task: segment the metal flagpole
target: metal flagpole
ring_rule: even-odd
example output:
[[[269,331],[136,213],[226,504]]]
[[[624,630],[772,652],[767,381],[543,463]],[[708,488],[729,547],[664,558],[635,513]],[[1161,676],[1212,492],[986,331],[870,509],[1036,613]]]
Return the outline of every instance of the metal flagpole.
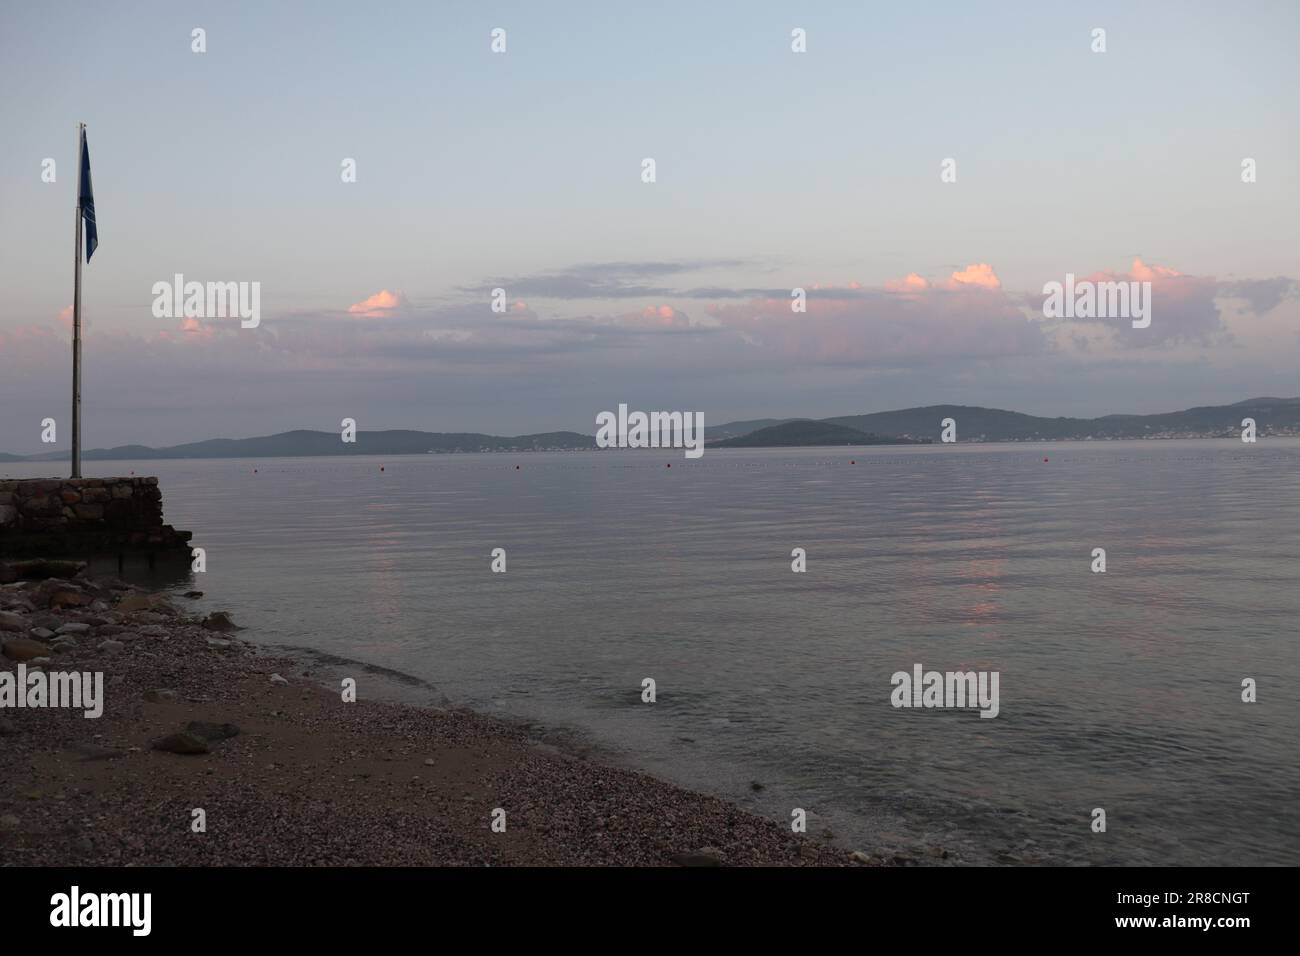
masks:
[[[84,123],[78,123],[76,220],[75,229],[75,266],[73,316],[73,357],[71,478],[81,478],[80,394],[81,390],[81,301],[82,241],[83,221],[80,190],[83,174]]]

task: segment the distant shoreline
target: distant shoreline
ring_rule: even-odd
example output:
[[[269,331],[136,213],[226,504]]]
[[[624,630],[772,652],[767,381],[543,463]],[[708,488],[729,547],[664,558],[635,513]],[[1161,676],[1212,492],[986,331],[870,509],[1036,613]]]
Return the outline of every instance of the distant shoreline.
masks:
[[[1238,436],[1249,420],[1260,437],[1300,437],[1300,398],[1263,397],[1221,406],[1202,406],[1174,412],[1140,415],[1109,415],[1096,418],[1051,418],[980,406],[936,405],[857,415],[822,418],[757,419],[704,427],[706,449],[750,435],[755,447],[818,447],[831,435],[837,439],[826,447],[849,444],[838,439],[851,436],[854,444],[939,442],[946,420],[954,421],[958,443],[1208,439]],[[346,442],[340,432],[301,429],[245,439],[213,439],[156,448],[139,444],[84,450],[82,460],[134,461],[215,458],[342,457],[368,455],[449,454],[599,450],[594,436],[572,431],[556,431],[508,437],[469,432],[428,432],[408,429],[356,430]],[[69,453],[61,450],[22,456],[0,453],[0,463],[69,461]],[[767,431],[782,438],[767,445],[758,437]]]
[[[1124,443],[1155,443],[1181,441],[1241,441],[1237,435],[1178,435],[1122,438],[1054,438],[985,440],[963,439],[953,443],[943,443],[938,441],[886,442],[850,444],[719,446],[705,442],[706,451],[723,452],[766,450],[800,450],[874,448],[926,448],[933,447],[1067,444],[1091,445]],[[647,449],[635,448],[618,448],[604,449],[594,448],[470,451],[410,452],[364,452],[340,454],[284,454],[130,457],[123,458],[83,455],[83,461],[122,462],[211,461],[297,459],[404,458],[551,453],[579,454],[588,453],[617,453],[651,455],[674,454],[680,456],[680,449],[668,448]],[[67,464],[67,459],[41,458],[0,459],[0,475],[5,475],[1,467],[8,464],[22,465]],[[1274,434],[1260,432],[1259,440],[1300,439],[1300,434]]]

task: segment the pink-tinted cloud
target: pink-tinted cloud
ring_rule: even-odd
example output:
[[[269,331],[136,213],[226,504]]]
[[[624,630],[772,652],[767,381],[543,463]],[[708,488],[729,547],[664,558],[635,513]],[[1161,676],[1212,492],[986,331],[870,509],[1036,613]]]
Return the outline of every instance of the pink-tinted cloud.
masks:
[[[351,305],[348,310],[349,314],[367,318],[387,317],[405,304],[405,296],[400,292],[394,292],[384,289],[355,304]]]
[[[1183,274],[1174,269],[1158,265],[1152,267],[1145,264],[1140,257],[1135,257],[1130,273],[1132,278],[1139,281],[1152,281],[1158,279],[1181,277]]]
[[[915,272],[877,288],[810,290],[804,313],[793,312],[790,299],[771,297],[715,307],[708,311],[723,328],[739,335],[751,356],[774,362],[875,367],[932,362],[947,357],[986,358],[1040,353],[1046,346],[1042,332],[1001,290],[1001,284],[990,265],[977,263],[955,273],[943,285],[934,285]]]
[[[1190,276],[1168,266],[1147,263],[1137,256],[1127,273],[1098,271],[1083,278],[1092,282],[1150,282],[1150,326],[1135,330],[1129,321],[1110,319],[1066,319],[1066,323],[1092,325],[1104,330],[1116,347],[1125,349],[1168,346],[1187,343],[1206,344],[1228,333],[1217,300],[1221,286],[1214,277]]]
[[[623,318],[623,324],[630,325],[646,325],[666,328],[687,326],[689,322],[685,314],[668,305],[648,306],[637,316],[627,316]]]
[[[886,281],[885,288],[890,291],[909,293],[923,292],[930,287],[929,281],[915,272],[911,272],[901,279],[893,279]]]
[[[998,291],[1001,287],[1001,281],[996,275],[991,265],[984,263],[970,264],[964,269],[953,272],[946,284],[949,289],[972,287]]]

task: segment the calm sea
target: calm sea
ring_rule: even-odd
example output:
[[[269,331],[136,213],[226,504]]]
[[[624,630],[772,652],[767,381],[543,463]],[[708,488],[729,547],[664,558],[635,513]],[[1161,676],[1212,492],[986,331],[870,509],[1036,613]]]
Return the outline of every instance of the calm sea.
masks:
[[[828,827],[845,846],[976,862],[1300,864],[1300,439],[1193,441],[710,451],[694,462],[675,451],[89,463],[88,474],[159,474],[168,518],[208,551],[199,610],[228,609],[254,642],[307,648],[419,678],[405,686],[358,668],[361,689],[515,716],[570,734],[619,760],[787,822],[794,806],[808,810],[811,833]],[[919,663],[926,669],[999,671],[1000,713],[892,708],[890,675]],[[0,465],[11,477],[53,473],[51,466]],[[807,573],[791,572],[792,548],[807,550]],[[492,549],[506,549],[507,573],[490,572]],[[1091,811],[1106,809],[1107,833],[1090,832]],[[1241,682],[1255,679],[1259,703],[1241,702]],[[1090,572],[1095,547],[1107,550],[1107,573]],[[656,680],[657,703],[641,703],[642,679]]]

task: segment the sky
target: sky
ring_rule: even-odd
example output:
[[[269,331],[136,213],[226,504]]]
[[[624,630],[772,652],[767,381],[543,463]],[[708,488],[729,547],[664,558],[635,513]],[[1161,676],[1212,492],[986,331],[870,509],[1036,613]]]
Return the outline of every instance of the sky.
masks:
[[[702,411],[706,424],[760,417],[826,417],[937,403],[980,404],[1051,416],[1154,412],[1300,392],[1300,60],[1297,3],[764,3],[65,3],[0,3],[0,452],[41,452],[42,419],[54,418],[67,445],[77,122],[87,123],[100,245],[83,273],[83,447],[167,444],[306,428],[402,428],[518,434],[566,428],[593,433],[598,412],[618,408]],[[1079,279],[1151,282],[1152,325],[1045,316],[1044,284]],[[261,322],[245,329],[236,316],[155,315],[155,282],[258,282]],[[793,289],[805,289],[807,311],[792,310]],[[804,30],[807,52],[793,52],[793,30]],[[491,49],[496,28],[505,31],[505,53]]]

